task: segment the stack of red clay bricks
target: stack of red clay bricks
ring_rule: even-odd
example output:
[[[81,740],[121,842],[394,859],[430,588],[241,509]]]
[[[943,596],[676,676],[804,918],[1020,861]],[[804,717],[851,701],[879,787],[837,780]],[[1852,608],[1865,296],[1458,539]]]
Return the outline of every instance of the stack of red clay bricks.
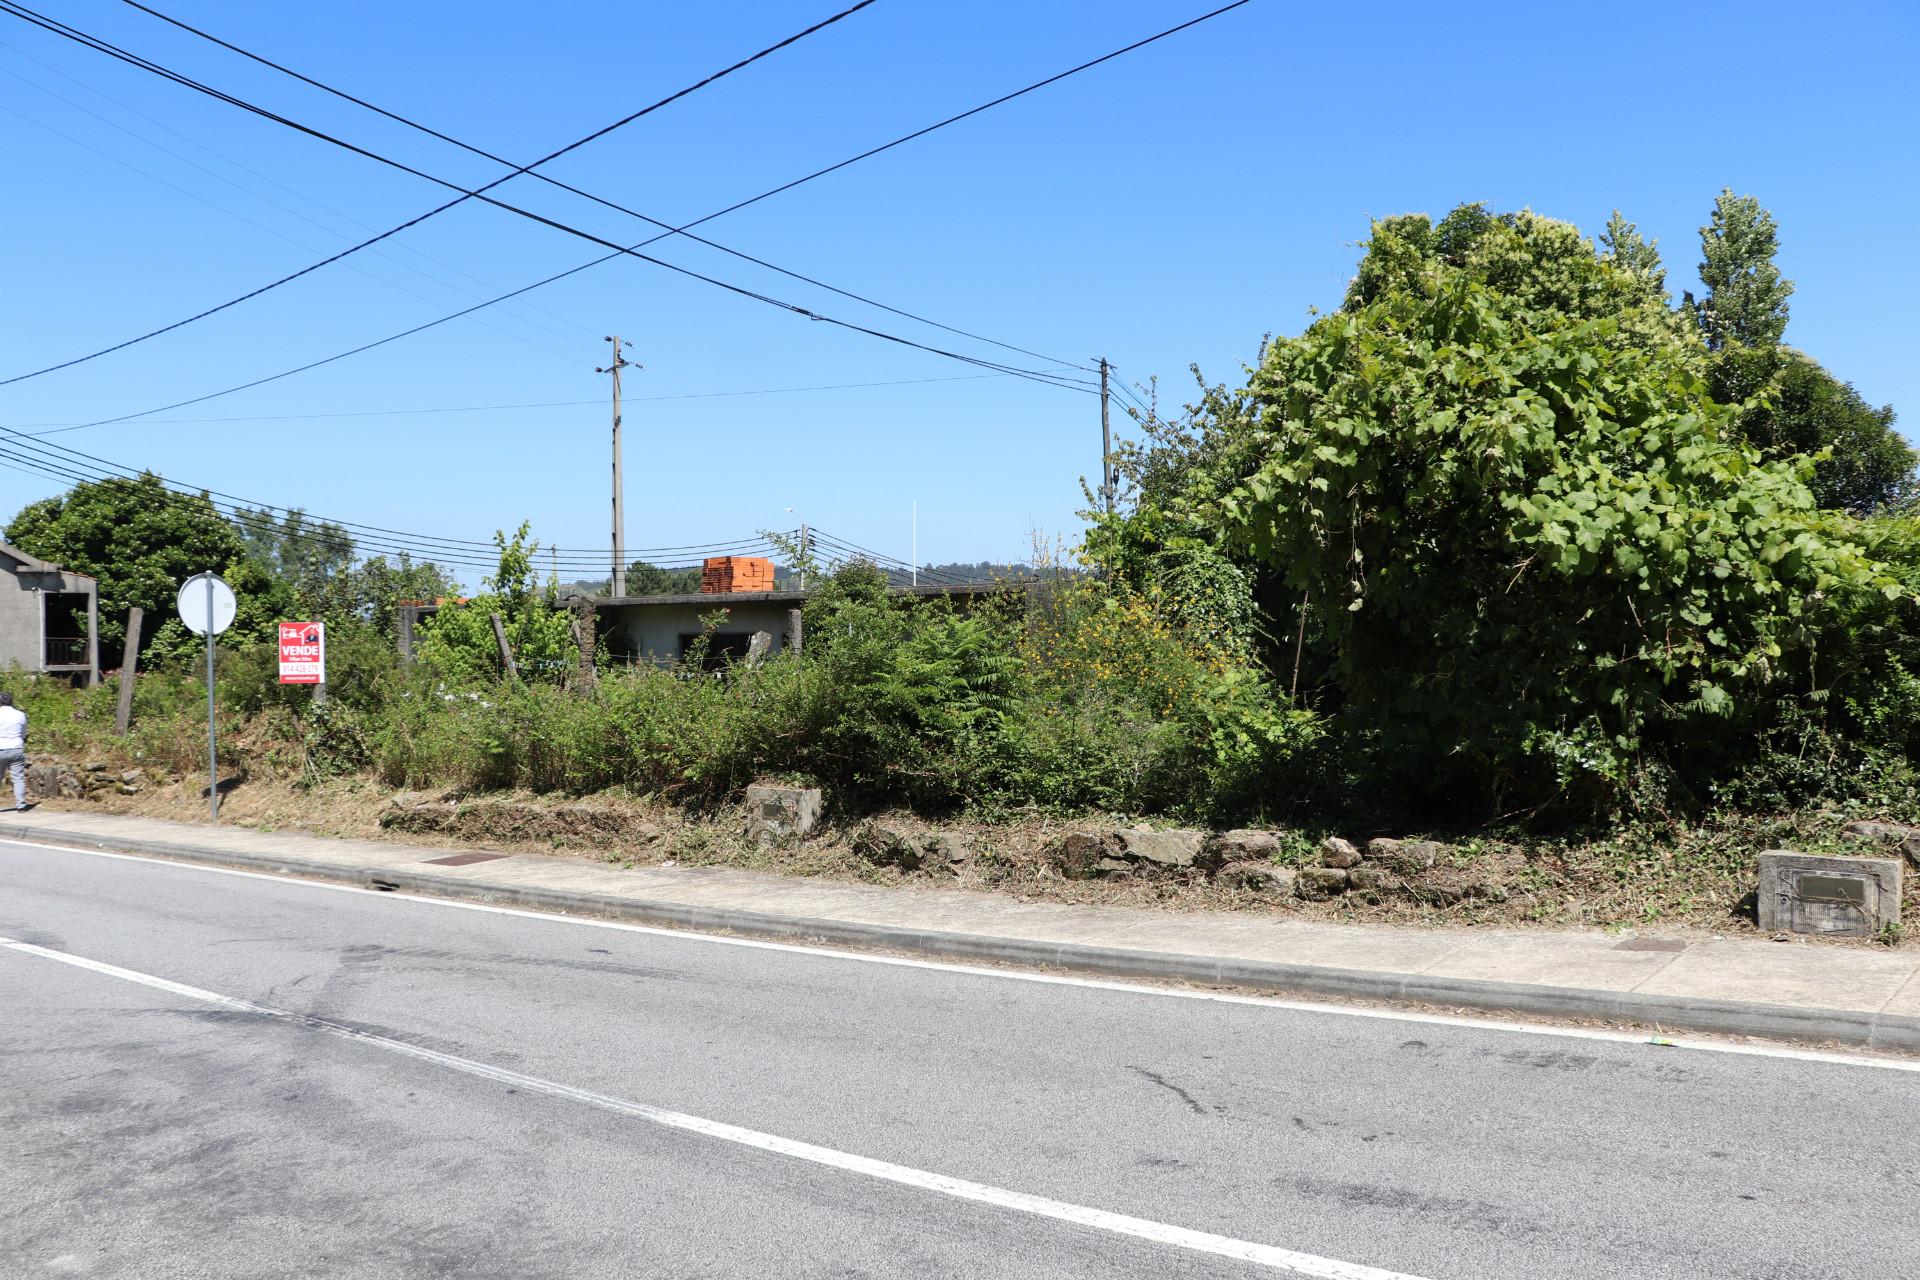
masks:
[[[704,559],[700,591],[704,594],[718,594],[771,591],[775,588],[773,561],[760,557],[724,556]]]

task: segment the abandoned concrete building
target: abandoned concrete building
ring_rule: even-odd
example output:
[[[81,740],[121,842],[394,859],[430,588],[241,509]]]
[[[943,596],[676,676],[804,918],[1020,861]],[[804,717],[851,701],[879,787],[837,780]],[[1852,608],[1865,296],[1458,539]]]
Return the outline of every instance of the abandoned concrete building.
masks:
[[[747,657],[756,632],[770,636],[769,655],[790,648],[809,592],[804,589],[751,589],[773,581],[772,563],[762,560],[750,567],[730,566],[728,572],[704,571],[700,593],[652,596],[597,596],[574,601],[593,609],[596,634],[613,662],[664,667],[680,661],[704,631],[703,618],[720,608],[726,610],[726,618],[712,631],[706,656],[710,666]],[[961,586],[892,587],[895,596],[929,598],[948,597],[963,605],[1010,589],[1006,584],[984,583]],[[400,605],[398,632],[402,658],[410,660],[416,623],[438,612],[439,602]],[[715,560],[747,560],[755,558],[726,557]]]
[[[8,544],[0,543],[0,669],[60,675],[96,684],[99,675],[97,582],[89,576],[64,571],[59,565],[46,562]]]

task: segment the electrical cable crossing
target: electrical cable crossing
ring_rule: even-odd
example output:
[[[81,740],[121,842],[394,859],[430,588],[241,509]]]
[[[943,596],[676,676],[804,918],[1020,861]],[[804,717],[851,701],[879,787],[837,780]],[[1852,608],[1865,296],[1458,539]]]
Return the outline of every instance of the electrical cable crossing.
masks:
[[[154,476],[168,500],[210,511],[255,535],[276,537],[295,545],[337,550],[344,536],[356,555],[396,557],[451,569],[490,571],[498,566],[498,547],[492,542],[405,532],[356,522],[336,520],[299,509],[258,502],[213,490],[192,488]],[[0,438],[0,465],[72,484],[136,483],[144,473],[83,452],[27,439],[6,431],[17,443],[11,448]],[[707,557],[723,555],[781,557],[799,536],[795,530],[719,542],[628,548],[628,560],[670,572],[699,568]],[[832,569],[857,561],[870,562],[895,577],[913,573],[913,565],[809,527],[808,546],[825,550],[818,560]],[[605,551],[542,547],[535,562],[591,579],[606,568]],[[918,577],[934,585],[965,585],[972,580],[953,572],[921,569]],[[294,517],[308,526],[305,532],[287,527]]]
[[[492,568],[498,553],[493,542],[405,532],[356,522],[336,520],[308,512],[255,501],[214,490],[194,488],[161,480],[164,490],[180,498],[208,502],[218,511],[231,512],[240,523],[257,525],[260,519],[298,514],[305,520],[342,529],[361,548],[380,554],[401,554],[464,567]],[[25,469],[68,483],[100,483],[137,480],[142,473],[99,457],[13,435],[13,448],[0,439],[0,455]],[[754,554],[772,547],[765,537],[725,542],[631,549],[636,557],[730,554]],[[542,554],[571,569],[602,570],[606,567],[605,551],[543,547]]]
[[[0,381],[3,386],[95,359],[211,316],[298,279],[393,236],[474,198],[498,205],[483,193],[560,157],[758,61],[870,5],[876,0],[861,0],[846,9],[740,61],[474,190],[467,190],[236,97],[8,0],[3,0],[0,10],[79,44],[292,129],[460,192],[456,198],[277,280],[161,328],[89,354]]]
[[[615,251],[581,266],[557,274],[537,283],[390,336],[304,365],[199,397],[115,418],[104,419],[61,429],[63,430],[81,429],[82,426],[100,425],[143,417],[230,394],[299,373],[363,352],[378,346],[392,342],[454,319],[459,318],[496,303],[507,300],[612,259],[613,257],[629,254],[651,263],[767,304],[777,306],[809,319],[816,319],[886,340],[1014,376],[1020,376],[1091,393],[1091,386],[1085,383],[1084,380],[1063,376],[1066,370],[1084,371],[1084,366],[1072,365],[1065,361],[1055,362],[1067,367],[1060,371],[1023,369],[943,350],[871,328],[828,316],[797,305],[737,286],[636,251],[640,247],[671,234],[676,234],[680,229],[667,230],[652,239],[639,242],[636,246],[621,247],[612,242],[542,215],[499,201],[484,195],[484,192],[517,175],[530,170],[533,166],[519,168],[515,172],[473,191],[278,115],[255,105],[174,72],[137,55],[134,55],[78,30],[36,14],[25,7],[12,2],[12,0],[0,0],[0,12],[5,12],[94,49],[106,53],[130,64],[322,140],[399,169],[460,193],[460,199],[477,198],[502,209],[611,248]],[[1035,90],[1171,35],[1177,32],[1251,2],[1250,0],[1235,0],[1235,2],[947,119],[865,152],[688,224],[689,228],[927,134],[948,125]],[[860,296],[842,290],[833,290],[847,296],[859,298]],[[859,299],[881,307],[886,306],[870,299]],[[77,363],[80,360],[95,358],[88,355],[66,363]],[[52,368],[67,367],[66,365],[56,366],[38,372],[49,372]],[[1011,345],[999,343],[996,340],[982,339],[1003,346]],[[938,322],[924,321],[924,317],[910,317],[934,324]],[[583,139],[580,143],[573,144],[575,147],[590,139]],[[36,374],[27,374],[18,377],[36,376]],[[966,333],[962,330],[951,330],[958,333]],[[191,319],[179,323],[191,323]],[[618,125],[609,126],[609,129],[618,127]],[[380,110],[369,105],[369,109]],[[902,311],[898,314],[911,315]],[[898,309],[886,307],[889,311]],[[601,130],[602,135],[609,130]],[[500,163],[510,163],[501,159]],[[942,328],[952,328],[941,324]],[[774,267],[775,271],[784,269]],[[145,6],[136,6],[145,10]],[[811,280],[809,277],[797,277]],[[537,165],[545,160],[535,162]],[[1012,349],[1025,351],[1021,348]],[[286,74],[298,75],[292,72]],[[823,286],[832,289],[832,286]],[[563,153],[556,152],[555,155]],[[644,217],[645,215],[634,215]]]
[[[551,402],[536,402],[286,414],[271,414],[192,419],[184,418],[151,419],[146,425],[194,425],[418,415],[600,406],[602,399]],[[624,397],[630,403],[709,399],[904,386],[990,379],[1009,376],[999,372],[926,378],[710,392],[698,392]],[[0,429],[28,435],[56,434],[62,429],[79,427],[86,424],[45,422],[11,424]],[[53,428],[38,432],[30,428]]]
[[[937,321],[816,279],[692,233],[691,229],[904,142],[918,135],[910,135],[873,151],[867,152],[678,227],[528,167],[523,172],[539,181],[662,229],[670,236],[676,235],[769,270],[923,324],[1050,363],[1071,366],[1069,362]],[[514,162],[287,67],[134,0],[122,0],[131,7],[293,79],[484,159],[516,169]],[[963,117],[957,117],[930,128],[938,128]]]
[[[948,325],[843,289],[688,233],[689,229],[913,140],[1250,3],[1238,0],[1164,31],[678,227],[532,171],[872,4],[866,0],[525,166],[516,164],[293,71],[131,0],[128,5],[314,87],[510,168],[504,176],[472,189],[316,129],[220,90],[8,0],[0,0],[2,12],[217,100],[457,193],[451,201],[284,278],[161,329],[72,360],[0,381],[2,386],[97,358],[227,309],[397,234],[467,200],[476,200],[612,250],[594,260],[440,318],[331,356],[212,393],[113,418],[56,426],[39,436],[148,417],[259,386],[350,357],[512,299],[621,256],[630,256],[766,305],[989,371],[972,377],[1015,376],[1093,395],[1089,368]],[[1052,369],[1025,368],[944,349],[835,317],[638,252],[641,247],[675,235],[904,318],[1054,364]],[[512,179],[527,175],[663,229],[660,234],[630,247],[484,194]],[[492,567],[494,545],[306,517],[344,532],[367,550],[428,557],[464,567]],[[42,446],[16,430],[2,428],[15,447],[0,453],[13,468],[75,482],[133,479],[128,469],[77,451]],[[168,493],[207,504],[250,529],[278,513],[306,516],[294,509],[249,504],[231,495],[188,491],[160,482]],[[917,573],[916,566],[816,532],[830,564],[867,559],[891,573]],[[764,539],[697,547],[636,549],[636,555],[711,549],[743,554],[772,546]],[[603,553],[567,551],[568,563],[604,569]],[[1119,393],[1143,414],[1153,409],[1123,383]],[[927,571],[931,583],[965,581],[949,571]],[[434,411],[453,412],[488,408],[468,406]],[[549,548],[556,569],[563,553]]]

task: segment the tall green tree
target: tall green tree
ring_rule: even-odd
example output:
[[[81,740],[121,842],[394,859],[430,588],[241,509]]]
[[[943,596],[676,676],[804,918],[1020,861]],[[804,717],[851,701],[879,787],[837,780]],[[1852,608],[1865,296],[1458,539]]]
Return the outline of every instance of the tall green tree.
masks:
[[[363,616],[370,627],[388,642],[393,642],[397,629],[397,608],[404,603],[430,603],[457,596],[460,592],[460,583],[440,567],[430,562],[415,562],[404,553],[392,560],[383,555],[369,558],[354,568],[350,575],[350,593],[354,610]]]
[[[191,656],[194,642],[178,619],[175,602],[179,586],[188,576],[208,570],[221,574],[235,590],[239,611],[230,637],[235,640],[265,636],[288,605],[288,592],[250,555],[243,539],[206,494],[183,494],[170,489],[150,471],[137,477],[81,483],[65,495],[29,504],[7,524],[6,540],[33,554],[99,580],[101,660],[112,664],[125,640],[125,611],[136,604],[145,610],[142,651],[162,658]]]
[[[231,520],[249,555],[292,591],[296,610],[305,615],[324,616],[356,612],[351,573],[354,562],[354,542],[343,527],[335,523],[312,520],[298,507],[281,514],[266,509],[256,510],[243,506],[236,508]]]
[[[490,620],[497,613],[522,679],[558,681],[573,669],[579,658],[568,614],[557,607],[558,581],[541,588],[535,566],[540,547],[530,536],[530,526],[523,522],[511,539],[501,530],[494,535],[500,559],[495,573],[483,579],[484,593],[464,602],[445,604],[421,625],[417,655],[422,664],[458,681],[469,682],[496,680],[505,674]]]
[[[1650,241],[1640,235],[1635,224],[1625,220],[1619,209],[1615,209],[1599,239],[1602,260],[1647,279],[1656,291],[1665,296],[1665,269],[1658,252],[1657,240]]]
[[[1895,428],[1892,406],[1871,407],[1857,391],[1811,358],[1783,344],[1793,283],[1783,277],[1774,261],[1779,245],[1776,219],[1753,198],[1722,189],[1708,226],[1701,228],[1703,300],[1687,294],[1682,309],[1692,317],[1712,355],[1709,378],[1714,399],[1739,408],[1732,428],[1773,461],[1805,455],[1816,459],[1809,482],[1817,506],[1864,515],[1904,500],[1915,491],[1913,452]]]
[[[1707,294],[1697,302],[1689,291],[1684,306],[1694,318],[1709,349],[1718,351],[1731,345],[1762,346],[1780,343],[1790,315],[1787,300],[1794,290],[1793,282],[1784,278],[1774,260],[1779,248],[1777,222],[1754,196],[1737,196],[1725,187],[1717,198],[1709,224],[1700,229],[1703,258],[1698,269]]]
[[[1704,366],[1704,353],[1686,324],[1666,304],[1661,282],[1640,271],[1604,269],[1591,242],[1570,224],[1528,211],[1494,214],[1475,204],[1462,206],[1435,224],[1425,215],[1408,215],[1377,220],[1342,308],[1351,314],[1394,292],[1413,298],[1429,298],[1460,280],[1470,280],[1500,294],[1510,307],[1540,327],[1603,319],[1611,323],[1608,341],[1647,349],[1686,348]]]

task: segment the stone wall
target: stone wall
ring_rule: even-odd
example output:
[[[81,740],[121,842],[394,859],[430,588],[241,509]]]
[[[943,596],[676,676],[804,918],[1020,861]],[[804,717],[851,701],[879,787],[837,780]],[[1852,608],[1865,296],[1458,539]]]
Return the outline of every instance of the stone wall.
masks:
[[[136,795],[146,790],[151,780],[145,771],[138,769],[115,770],[103,761],[87,761],[76,764],[56,757],[34,757],[30,752],[27,778],[29,798],[44,800],[57,798],[88,799],[104,793]]]

